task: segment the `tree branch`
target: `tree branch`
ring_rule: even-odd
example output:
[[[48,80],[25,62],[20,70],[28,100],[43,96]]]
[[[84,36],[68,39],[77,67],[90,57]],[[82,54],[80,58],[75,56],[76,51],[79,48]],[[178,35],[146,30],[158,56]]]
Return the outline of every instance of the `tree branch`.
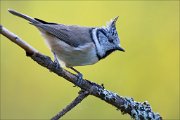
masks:
[[[80,91],[79,95],[67,106],[65,107],[67,108],[65,108],[52,118],[51,120],[58,120],[59,119],[64,115],[78,104],[85,98],[87,97],[89,93],[87,92],[89,91]]]
[[[131,98],[124,97],[105,89],[104,88],[104,87],[88,80],[82,79],[82,80],[81,84],[78,84],[78,76],[73,74],[66,70],[62,68],[57,68],[55,63],[50,59],[51,58],[40,53],[35,49],[25,42],[20,38],[16,35],[0,25],[0,33],[22,48],[26,51],[26,55],[30,57],[39,64],[44,67],[48,69],[56,74],[61,77],[62,77],[72,83],[76,86],[80,87],[82,90],[87,91],[88,91],[89,94],[95,96],[108,103],[112,105],[122,112],[124,114],[128,114],[133,118],[137,120],[155,120],[162,120],[162,117],[157,113],[153,112],[150,105],[146,102],[141,103],[135,101]]]

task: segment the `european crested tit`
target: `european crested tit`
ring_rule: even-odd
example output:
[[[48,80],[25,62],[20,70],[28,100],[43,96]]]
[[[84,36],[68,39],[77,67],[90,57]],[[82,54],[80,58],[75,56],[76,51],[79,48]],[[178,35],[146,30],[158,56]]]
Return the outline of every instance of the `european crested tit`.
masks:
[[[115,18],[110,21],[107,25],[108,26],[98,27],[86,27],[74,25],[67,25],[54,23],[46,22],[42,20],[35,18],[30,17],[13,10],[8,9],[8,11],[13,14],[17,16],[21,17],[27,20],[33,25],[37,28],[38,28],[54,55],[56,63],[57,62],[61,64],[59,65],[64,65],[78,73],[79,76],[82,77],[82,74],[72,67],[77,66],[81,66],[93,64],[106,57],[111,53],[117,50],[121,51],[125,50],[120,46],[120,42],[117,31],[116,32],[116,27],[115,25],[118,18],[118,17]]]

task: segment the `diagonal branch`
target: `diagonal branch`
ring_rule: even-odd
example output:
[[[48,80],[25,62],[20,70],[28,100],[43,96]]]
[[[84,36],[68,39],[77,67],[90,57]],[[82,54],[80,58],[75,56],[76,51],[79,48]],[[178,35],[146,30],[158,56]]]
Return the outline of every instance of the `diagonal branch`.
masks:
[[[87,92],[89,91],[80,91],[79,95],[67,106],[65,107],[67,108],[65,108],[52,118],[51,120],[58,120],[59,119],[64,115],[78,104],[85,98],[87,97],[89,93]]]
[[[27,56],[31,57],[32,59],[42,66],[48,69],[56,74],[61,77],[72,83],[76,86],[80,87],[82,90],[87,91],[90,93],[88,94],[95,96],[108,103],[112,105],[122,112],[123,114],[127,113],[128,114],[133,118],[137,120],[149,120],[153,119],[158,120],[162,120],[162,117],[157,113],[153,112],[150,105],[146,102],[141,103],[135,101],[131,98],[124,97],[105,89],[104,88],[104,87],[88,80],[82,79],[82,80],[81,84],[78,84],[78,76],[77,76],[62,68],[57,68],[55,63],[50,59],[51,58],[40,53],[35,49],[25,42],[20,38],[16,35],[9,31],[5,28],[0,25],[0,33],[22,48],[26,51]]]

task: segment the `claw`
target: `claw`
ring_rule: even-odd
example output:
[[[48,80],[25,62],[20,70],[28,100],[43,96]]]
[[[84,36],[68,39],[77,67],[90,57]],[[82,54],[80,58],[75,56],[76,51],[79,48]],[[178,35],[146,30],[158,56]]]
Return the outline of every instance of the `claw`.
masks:
[[[54,61],[56,69],[60,69],[61,67],[58,61],[57,56],[53,51],[54,59]]]
[[[78,77],[77,81],[77,85],[80,86],[82,83],[83,75],[78,71],[74,68],[72,67],[69,68],[71,69],[77,73],[77,77]],[[76,87],[76,86],[75,85],[75,87]]]
[[[82,74],[78,74],[77,86],[78,85],[79,87],[82,83],[82,81],[83,77]]]
[[[61,67],[59,63],[59,62],[54,61],[55,67],[56,69],[60,69]]]

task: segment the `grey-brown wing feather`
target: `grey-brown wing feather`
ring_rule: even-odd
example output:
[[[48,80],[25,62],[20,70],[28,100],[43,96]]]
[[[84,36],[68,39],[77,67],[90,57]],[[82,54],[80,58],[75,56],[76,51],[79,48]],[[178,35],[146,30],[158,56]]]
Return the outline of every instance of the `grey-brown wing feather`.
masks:
[[[39,24],[35,24],[31,23],[37,27],[42,29],[47,32],[51,34],[68,44],[74,47],[77,47],[83,45],[87,43],[92,42],[91,35],[90,35],[91,33],[90,32],[91,28],[87,27],[83,27],[72,25],[73,26],[68,26],[61,24],[45,24],[41,23]]]

